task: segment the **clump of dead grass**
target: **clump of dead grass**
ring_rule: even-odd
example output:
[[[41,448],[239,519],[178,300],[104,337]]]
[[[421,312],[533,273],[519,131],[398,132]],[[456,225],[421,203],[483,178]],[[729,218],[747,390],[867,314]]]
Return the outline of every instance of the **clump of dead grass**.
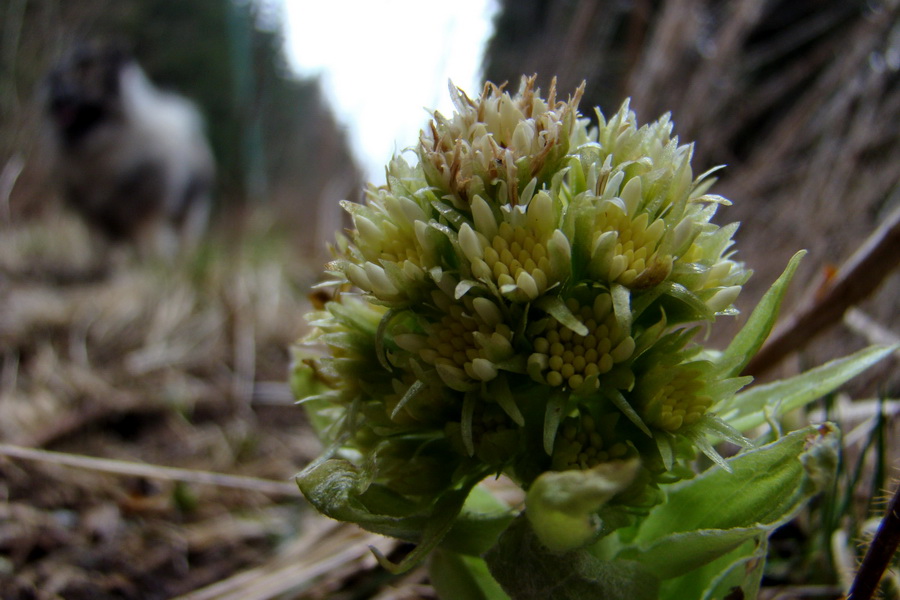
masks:
[[[81,223],[62,213],[0,229],[0,499],[0,598],[270,598],[290,592],[296,597],[322,597],[323,589],[339,596],[348,579],[373,578],[373,590],[385,583],[366,547],[375,542],[387,555],[399,545],[348,528],[326,525],[308,513],[291,483],[292,477],[320,448],[285,385],[290,346],[303,332],[308,290],[318,270],[293,251],[289,238],[271,227],[272,218],[254,216],[242,232],[221,227],[195,252],[174,262],[140,262],[126,249],[110,249],[95,241]],[[397,599],[424,580],[421,572],[396,589]]]

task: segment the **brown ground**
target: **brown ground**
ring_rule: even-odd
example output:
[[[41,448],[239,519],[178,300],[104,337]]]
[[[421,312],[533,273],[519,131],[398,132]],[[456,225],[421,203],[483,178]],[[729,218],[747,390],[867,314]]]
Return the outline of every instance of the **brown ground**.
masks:
[[[64,215],[0,227],[0,599],[16,599],[311,598],[373,598],[383,586],[385,598],[428,597],[418,586],[422,573],[394,582],[376,566],[367,546],[374,543],[389,554],[397,544],[311,515],[291,480],[320,448],[285,384],[290,346],[303,331],[306,295],[315,273],[271,227],[256,222],[241,243],[221,232],[195,257],[173,264],[140,263],[122,249],[110,253],[93,245],[81,224]],[[206,484],[205,472],[237,474],[245,478]],[[85,456],[115,459],[98,465]],[[156,467],[176,467],[188,471],[165,471]]]

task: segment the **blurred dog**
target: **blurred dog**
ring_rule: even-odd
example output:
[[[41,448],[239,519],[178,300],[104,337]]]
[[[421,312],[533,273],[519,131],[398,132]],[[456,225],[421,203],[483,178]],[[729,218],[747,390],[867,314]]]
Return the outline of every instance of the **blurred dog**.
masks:
[[[204,136],[202,118],[192,103],[179,95],[159,90],[151,83],[135,60],[125,51],[115,46],[94,44],[79,47],[52,70],[47,79],[46,108],[55,135],[58,170],[68,203],[111,241],[132,241],[141,254],[172,256],[180,249],[194,244],[205,229],[209,213],[215,173],[212,155]]]

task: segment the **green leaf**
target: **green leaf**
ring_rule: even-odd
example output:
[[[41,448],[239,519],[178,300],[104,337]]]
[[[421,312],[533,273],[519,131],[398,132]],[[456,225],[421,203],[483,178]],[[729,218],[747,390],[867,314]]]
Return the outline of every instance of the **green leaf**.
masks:
[[[584,546],[594,540],[601,530],[601,524],[596,516],[597,511],[613,497],[631,484],[640,468],[640,460],[635,459],[627,461],[614,461],[600,464],[593,468],[584,470],[548,471],[539,476],[532,484],[526,496],[526,514],[535,533],[544,545],[553,551],[560,552]]]
[[[805,250],[796,253],[789,262],[785,270],[766,293],[754,309],[743,328],[737,334],[727,348],[722,354],[718,362],[726,376],[736,376],[743,370],[765,341],[778,317],[780,306],[787,288],[801,260],[806,254]]]
[[[721,570],[704,592],[699,600],[716,600],[740,597],[750,599],[757,599],[766,562],[768,547],[768,538],[753,543],[753,552],[736,560],[726,568]]]
[[[516,513],[479,484],[470,493],[459,516],[441,543],[439,547],[458,553],[474,556],[480,556],[494,545],[502,532],[515,517]]]
[[[532,530],[526,517],[521,514],[503,534],[495,547],[485,554],[485,558],[491,573],[511,598],[525,600],[535,599],[580,600],[595,598],[606,600],[658,600],[659,581],[652,572],[636,562],[627,560],[603,560],[593,556],[584,549],[562,553],[553,553],[542,544]]]
[[[678,533],[664,537],[657,543],[646,546],[639,550],[632,546],[620,552],[617,558],[625,558],[637,561],[651,569],[659,578],[664,580],[688,574],[693,576],[696,570],[741,547],[750,540],[764,539],[771,527],[761,525],[754,527],[714,530],[704,529]]]
[[[723,555],[701,567],[684,575],[663,582],[660,598],[664,600],[679,600],[688,599],[709,600],[726,598],[730,594],[734,594],[736,589],[740,589],[744,596],[730,596],[731,597],[756,598],[766,559],[767,541],[763,535],[759,539],[751,539],[734,550]]]
[[[823,488],[833,476],[837,462],[838,433],[833,426],[826,424],[796,431],[771,444],[750,450],[730,459],[731,474],[720,467],[713,467],[696,478],[672,486],[667,503],[655,508],[642,524],[631,545],[624,548],[616,557],[638,561],[662,578],[675,577],[690,572],[752,539],[764,536],[793,516],[809,498]]]
[[[659,539],[663,535],[701,529],[722,529],[753,526],[760,523],[776,522],[807,496],[816,491],[811,489],[823,484],[819,475],[819,463],[831,470],[834,466],[839,434],[833,425],[824,424],[795,431],[772,443],[749,450],[729,459],[733,472],[729,473],[718,467],[712,467],[695,478],[672,486],[666,503],[655,510],[647,517],[635,539],[636,543]],[[806,475],[816,476],[808,482]]]
[[[791,378],[756,386],[737,394],[723,405],[714,408],[720,418],[739,431],[744,431],[764,423],[767,418],[776,417],[830,393],[846,382],[896,351],[898,346],[872,346],[854,354],[832,361]]]
[[[500,585],[492,577],[484,560],[478,557],[461,555],[438,548],[431,556],[429,566],[429,572],[431,583],[442,600],[509,600],[509,596],[504,593]]]

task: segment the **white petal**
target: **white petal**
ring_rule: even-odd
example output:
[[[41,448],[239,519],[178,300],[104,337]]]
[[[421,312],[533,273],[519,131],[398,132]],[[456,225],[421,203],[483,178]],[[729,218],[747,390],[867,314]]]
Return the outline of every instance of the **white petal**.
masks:
[[[427,348],[427,341],[424,336],[416,334],[395,334],[393,338],[396,344],[402,349],[411,352],[417,352],[426,348]]]
[[[364,216],[357,214],[352,217],[361,238],[364,243],[380,250],[384,235],[380,228],[374,224],[371,220]]]
[[[410,198],[406,197],[400,197],[399,200],[400,206],[407,219],[411,222],[427,221],[428,217],[419,205],[419,204]]]
[[[476,231],[484,235],[487,240],[492,240],[497,234],[497,224],[492,211],[488,203],[480,196],[476,195],[471,204],[472,212]]]
[[[607,231],[598,236],[593,245],[592,252],[592,260],[599,259],[603,259],[613,249],[618,238],[618,231]]]
[[[640,177],[632,177],[625,185],[620,195],[626,206],[627,213],[631,218],[635,215],[642,202],[642,186]]]
[[[540,295],[540,290],[538,289],[535,281],[528,272],[522,270],[516,280],[516,285],[531,301]]]
[[[436,371],[447,386],[457,391],[468,391],[474,387],[473,382],[470,382],[466,372],[457,367],[442,363],[435,364]]]
[[[729,287],[723,288],[716,292],[710,299],[706,301],[706,305],[714,312],[720,312],[731,306],[738,296],[743,286],[731,286]]]
[[[556,229],[553,233],[547,245],[548,253],[554,277],[558,282],[564,279],[569,275],[571,268],[571,249],[569,242],[562,230]]]
[[[431,234],[432,230],[426,221],[416,221],[414,227],[415,235],[417,240],[426,253],[433,254],[436,252],[436,247],[433,241],[433,237]]]
[[[483,321],[488,325],[495,326],[503,321],[503,316],[498,306],[492,301],[486,298],[480,297],[473,300],[473,304],[474,308]]]
[[[421,267],[409,260],[404,260],[402,264],[402,271],[405,276],[411,280],[416,281],[420,281],[425,278],[425,274]]]
[[[631,336],[627,337],[614,348],[610,353],[611,356],[616,363],[621,362],[631,357],[636,347],[634,339]]]
[[[467,258],[471,261],[483,258],[483,249],[481,244],[475,231],[470,227],[468,223],[464,223],[459,231],[458,239],[460,246]]]
[[[687,251],[696,233],[695,224],[694,220],[687,216],[675,226],[672,241],[671,248],[672,254],[681,255]]]
[[[350,282],[360,289],[367,291],[372,291],[372,284],[365,270],[356,264],[348,263],[345,268],[345,273]]]
[[[600,199],[606,199],[618,196],[622,181],[624,178],[624,172],[620,170],[616,172],[613,176],[608,179]]]
[[[519,122],[515,129],[512,138],[512,143],[518,155],[523,155],[532,154],[534,151],[533,144],[535,136],[535,127],[532,119],[528,119]]]
[[[527,222],[529,227],[532,231],[546,234],[551,232],[556,227],[556,220],[554,212],[552,199],[544,190],[535,195],[527,207]]]
[[[371,291],[377,296],[383,299],[398,295],[399,291],[386,274],[383,268],[371,262],[367,262],[364,267],[366,273],[371,283]]]
[[[657,243],[661,238],[665,231],[665,222],[661,219],[657,219],[648,227],[645,233],[645,239],[647,243]]]
[[[498,371],[496,366],[488,360],[484,358],[475,358],[471,364],[471,369],[468,368],[469,364],[466,365],[468,374],[474,378],[483,381],[490,381],[496,377]]]
[[[606,293],[601,293],[595,299],[593,305],[593,312],[596,320],[605,319],[612,309],[612,297]]]

